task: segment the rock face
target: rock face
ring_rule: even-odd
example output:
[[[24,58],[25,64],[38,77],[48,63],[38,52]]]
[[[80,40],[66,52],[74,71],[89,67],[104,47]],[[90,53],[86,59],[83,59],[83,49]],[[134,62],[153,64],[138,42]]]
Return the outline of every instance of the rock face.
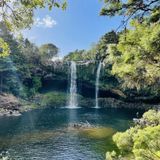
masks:
[[[21,104],[20,103],[16,97],[10,94],[8,94],[2,93],[4,94],[0,94],[0,116],[6,115],[7,116],[12,116],[10,115],[16,116],[20,115],[20,112],[19,112]]]
[[[137,109],[142,109],[147,110],[152,108],[153,109],[158,109],[160,108],[160,104],[148,104],[140,102],[130,103],[132,102],[127,102],[113,98],[99,98],[99,103],[102,108],[110,107],[113,108],[122,108]]]
[[[140,102],[126,102],[122,100],[120,100],[113,98],[99,98],[99,106],[102,108],[119,108],[134,109],[146,110],[151,109],[160,109],[160,104],[148,104]],[[79,99],[79,105],[82,107],[86,107],[90,108],[95,106],[95,100],[93,99]]]

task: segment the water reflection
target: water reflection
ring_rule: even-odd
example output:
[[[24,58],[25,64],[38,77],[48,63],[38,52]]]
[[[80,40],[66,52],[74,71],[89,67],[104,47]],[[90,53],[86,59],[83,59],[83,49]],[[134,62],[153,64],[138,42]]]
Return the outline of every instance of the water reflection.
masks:
[[[46,160],[50,159],[63,160],[75,160],[79,159],[88,160],[100,160],[104,159],[106,151],[115,148],[111,138],[114,133],[118,130],[124,130],[129,127],[129,124],[133,117],[135,117],[137,111],[124,110],[106,109],[86,109],[82,108],[78,109],[52,109],[48,109],[33,111],[24,114],[20,117],[11,117],[1,118],[0,123],[0,150],[8,150],[12,157],[17,160],[22,159],[28,160],[37,159],[37,160],[42,159]],[[69,127],[71,123],[81,124],[80,123],[86,124],[86,120],[91,125],[92,126],[88,127],[83,126],[78,128]]]

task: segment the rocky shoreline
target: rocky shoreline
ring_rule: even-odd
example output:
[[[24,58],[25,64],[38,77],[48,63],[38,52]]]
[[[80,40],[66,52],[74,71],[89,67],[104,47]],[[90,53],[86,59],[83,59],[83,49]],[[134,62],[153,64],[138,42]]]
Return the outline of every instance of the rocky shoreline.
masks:
[[[40,100],[37,101],[37,105],[35,101],[31,103],[29,101],[28,104],[23,104],[20,99],[19,99],[11,94],[9,94],[3,93],[5,94],[0,94],[0,116],[20,116],[22,113],[23,112],[34,109],[43,108],[44,108],[44,106],[42,108]],[[121,108],[134,109],[138,109],[147,110],[152,108],[153,109],[160,109],[160,104],[148,104],[140,102],[134,102],[136,103],[130,102],[125,102],[125,101],[113,98],[99,98],[99,104],[101,107],[102,108]],[[79,105],[83,107],[87,107],[89,108],[94,106],[95,104],[95,100],[93,99],[88,98],[84,98],[79,100]],[[58,104],[60,105],[55,107],[63,107],[65,106],[61,104]],[[47,107],[52,107],[53,106],[49,106]],[[54,103],[53,104],[54,106]],[[48,106],[45,106],[46,107]]]
[[[113,98],[100,98],[99,101],[100,106],[106,108],[106,107],[117,108],[121,108],[136,109],[141,109],[145,110],[152,109],[160,109],[160,104],[152,104],[140,102],[127,102]]]
[[[17,98],[11,94],[10,94],[2,93],[4,94],[0,94],[0,116],[20,116],[21,114],[21,113],[20,109],[22,105],[21,104],[18,99],[19,98]]]
[[[140,102],[128,102],[114,98],[99,98],[99,106],[101,106],[101,108],[119,108],[134,109],[146,110],[153,109],[160,109],[160,104],[152,104]],[[95,104],[95,100],[91,99],[86,99],[88,100],[82,101],[79,102],[80,106],[84,107],[88,107],[89,108],[94,106]]]

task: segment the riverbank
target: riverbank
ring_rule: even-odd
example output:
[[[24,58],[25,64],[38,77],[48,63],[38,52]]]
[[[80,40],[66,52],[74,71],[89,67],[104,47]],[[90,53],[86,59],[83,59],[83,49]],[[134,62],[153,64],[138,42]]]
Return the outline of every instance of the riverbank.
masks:
[[[68,104],[68,100],[69,96],[67,93],[59,92],[49,92],[45,94],[37,94],[33,99],[28,101],[20,99],[10,94],[5,94],[7,93],[1,94],[0,95],[0,116],[19,116],[24,112],[35,109],[41,109],[49,107],[53,108],[57,108],[67,106]],[[102,108],[121,108],[134,109],[147,110],[152,108],[153,109],[158,109],[160,108],[160,104],[149,104],[141,102],[126,102],[122,100],[114,98],[99,98],[99,106]],[[82,96],[78,95],[78,102],[79,106],[86,108],[94,108],[95,104],[95,99],[91,98],[86,98]]]
[[[11,94],[3,93],[1,93],[0,96],[0,116],[19,116],[24,112],[34,109],[38,108],[38,105],[22,99],[18,98]]]
[[[20,110],[21,106],[22,106],[19,100],[17,99],[19,98],[17,98],[11,94],[10,94],[2,93],[4,94],[0,94],[0,116],[17,116],[21,115]]]

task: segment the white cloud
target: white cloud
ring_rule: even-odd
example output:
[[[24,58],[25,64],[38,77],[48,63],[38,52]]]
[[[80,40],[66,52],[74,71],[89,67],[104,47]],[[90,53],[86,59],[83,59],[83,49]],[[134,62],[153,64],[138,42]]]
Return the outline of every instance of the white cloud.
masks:
[[[36,18],[34,24],[36,25],[34,26],[40,27],[49,28],[53,28],[53,25],[54,27],[57,23],[53,18],[48,15],[45,16],[45,17],[41,19],[42,18]]]

